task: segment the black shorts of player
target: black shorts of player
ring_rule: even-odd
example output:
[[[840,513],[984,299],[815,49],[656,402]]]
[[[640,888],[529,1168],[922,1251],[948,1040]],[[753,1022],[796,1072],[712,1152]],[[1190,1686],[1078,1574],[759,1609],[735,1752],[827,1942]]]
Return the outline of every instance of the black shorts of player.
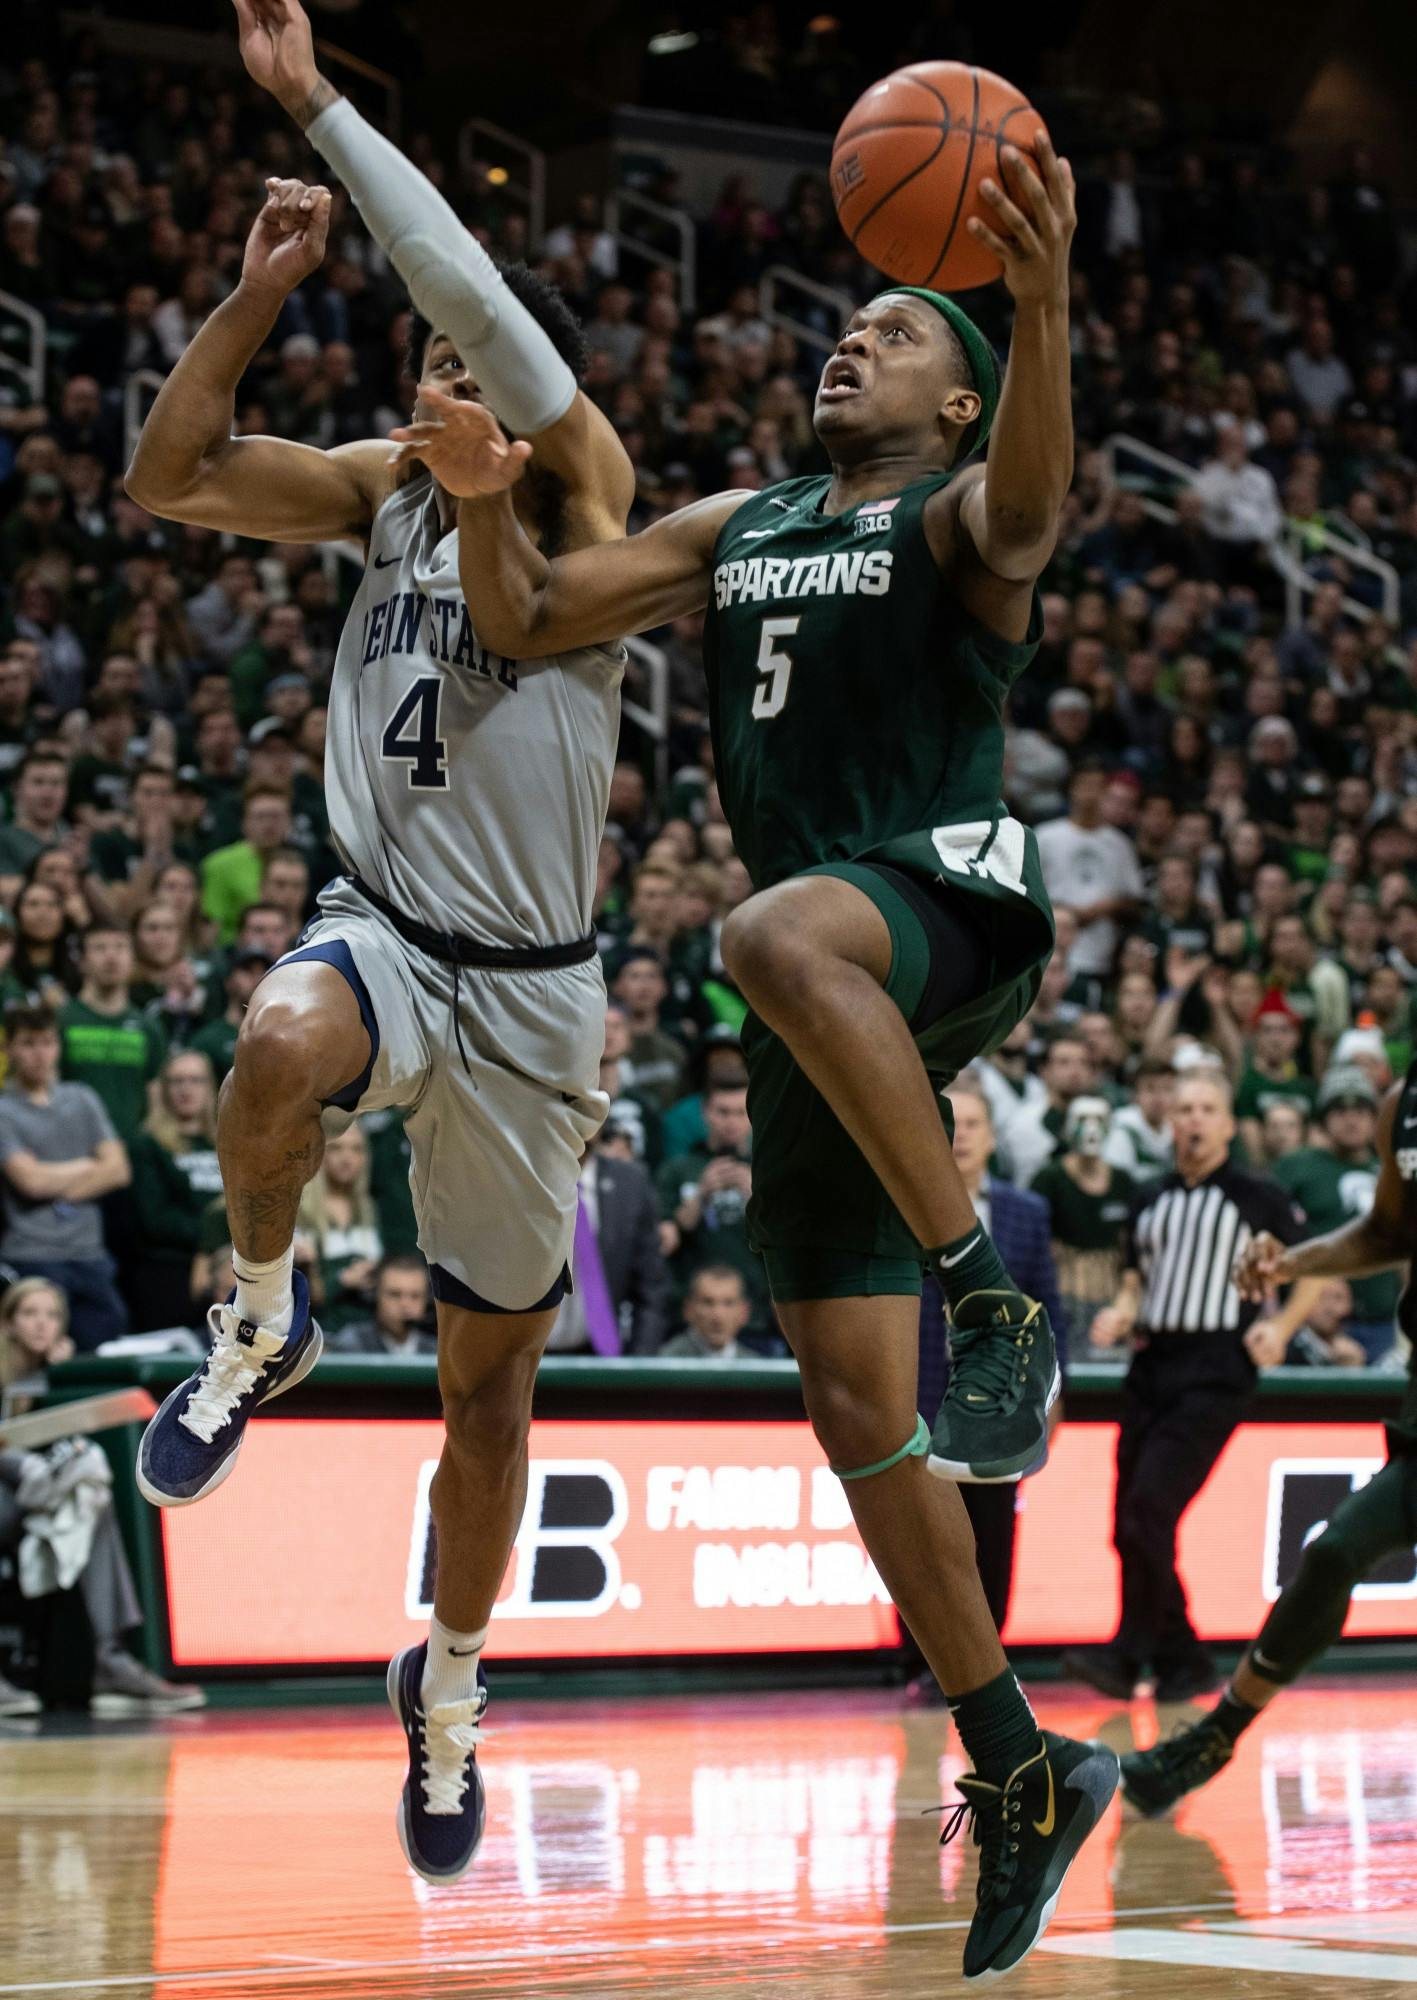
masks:
[[[801,1299],[919,1293],[923,1253],[869,1163],[781,1040],[750,1013],[743,1030],[753,1136],[753,1194],[749,1210],[750,1240],[764,1257],[773,1297],[784,1303]],[[928,1072],[940,1087],[1003,1039],[1035,997],[1042,960],[1019,972],[1016,951],[1001,968],[996,915],[985,897],[880,862],[827,864],[804,873],[842,879],[872,900],[891,932],[892,958],[884,989],[904,1016]],[[949,1102],[939,1098],[942,1123],[950,1131]]]

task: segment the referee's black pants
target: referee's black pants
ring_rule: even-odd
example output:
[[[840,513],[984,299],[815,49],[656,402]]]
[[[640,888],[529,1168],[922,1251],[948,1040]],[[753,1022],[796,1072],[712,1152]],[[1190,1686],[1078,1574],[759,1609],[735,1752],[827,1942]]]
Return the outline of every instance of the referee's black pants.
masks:
[[[1158,1338],[1135,1354],[1124,1387],[1117,1455],[1114,1543],[1121,1565],[1122,1611],[1114,1649],[1140,1671],[1150,1665],[1159,1677],[1205,1654],[1189,1618],[1185,1591],[1175,1564],[1179,1522],[1203,1486],[1229,1438],[1245,1414],[1256,1376],[1236,1333]]]

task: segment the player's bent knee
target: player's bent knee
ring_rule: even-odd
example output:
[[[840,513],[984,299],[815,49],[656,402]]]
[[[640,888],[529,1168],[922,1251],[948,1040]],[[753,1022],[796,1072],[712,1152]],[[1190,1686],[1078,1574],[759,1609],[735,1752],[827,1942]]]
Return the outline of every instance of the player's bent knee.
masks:
[[[730,913],[723,926],[720,945],[725,967],[746,996],[774,993],[789,995],[802,993],[811,969],[810,955],[804,951],[802,939],[770,897],[753,898]]]
[[[278,986],[267,992],[258,991],[243,1021],[237,1040],[232,1075],[233,1090],[257,1092],[267,1104],[302,1105],[329,1097],[360,1069],[367,1058],[368,1038],[355,1008],[352,1023],[343,1022],[319,994]]]

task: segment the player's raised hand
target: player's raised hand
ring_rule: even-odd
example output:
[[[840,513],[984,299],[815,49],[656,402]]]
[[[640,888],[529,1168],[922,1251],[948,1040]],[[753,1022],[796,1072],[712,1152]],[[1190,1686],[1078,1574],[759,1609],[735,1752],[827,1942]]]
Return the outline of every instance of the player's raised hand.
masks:
[[[320,266],[326,250],[332,202],[331,192],[322,185],[310,186],[298,180],[269,178],[266,183],[267,198],[253,225],[243,256],[241,276],[243,284],[267,286],[287,294]]]
[[[319,81],[310,22],[298,0],[233,0],[239,24],[239,46],[242,60],[253,81],[276,97],[291,114],[296,116],[309,99]]]
[[[529,442],[508,440],[491,411],[483,404],[451,397],[426,385],[419,390],[419,405],[432,413],[389,433],[397,448],[389,460],[395,467],[415,459],[421,461],[448,493],[460,498],[481,498],[503,491],[519,481],[532,454]]]
[[[1042,179],[1021,150],[1005,145],[1000,159],[1010,183],[1023,194],[1022,206],[993,178],[982,181],[982,193],[997,215],[994,227],[975,216],[966,225],[976,240],[988,246],[1002,261],[1004,282],[1016,300],[1066,304],[1069,292],[1068,266],[1071,241],[1076,225],[1075,183],[1069,162],[1057,158],[1047,133],[1040,131],[1036,144]]]
[[[1252,1238],[1236,1259],[1233,1280],[1241,1296],[1250,1301],[1261,1301],[1287,1281],[1288,1274],[1285,1268],[1285,1246],[1269,1232],[1261,1232]]]

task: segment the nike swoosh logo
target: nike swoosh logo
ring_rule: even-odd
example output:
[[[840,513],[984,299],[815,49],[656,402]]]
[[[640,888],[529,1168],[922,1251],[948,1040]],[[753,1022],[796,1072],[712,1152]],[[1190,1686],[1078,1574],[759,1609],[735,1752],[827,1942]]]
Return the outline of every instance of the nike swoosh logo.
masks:
[[[958,1264],[974,1250],[980,1240],[980,1234],[977,1232],[964,1247],[952,1257],[941,1255],[939,1262],[942,1268],[952,1268]]]
[[[1254,1664],[1262,1670],[1278,1671],[1281,1664],[1266,1657],[1256,1646],[1252,1651],[1251,1657]]]
[[[765,530],[754,530],[744,531],[741,539],[758,539],[770,536],[776,532],[776,528]]]
[[[1042,1838],[1047,1838],[1053,1833],[1055,1822],[1055,1796],[1053,1775],[1050,1761],[1044,1761],[1048,1779],[1048,1793],[1046,1813],[1043,1820],[1033,1822],[1033,1830]]]
[[[398,554],[386,557],[375,556],[373,560],[375,568],[379,569],[397,564],[401,558]]]
[[[464,1649],[448,1648],[450,1656],[459,1658],[472,1657],[479,1653],[482,1649],[478,1647]]]

